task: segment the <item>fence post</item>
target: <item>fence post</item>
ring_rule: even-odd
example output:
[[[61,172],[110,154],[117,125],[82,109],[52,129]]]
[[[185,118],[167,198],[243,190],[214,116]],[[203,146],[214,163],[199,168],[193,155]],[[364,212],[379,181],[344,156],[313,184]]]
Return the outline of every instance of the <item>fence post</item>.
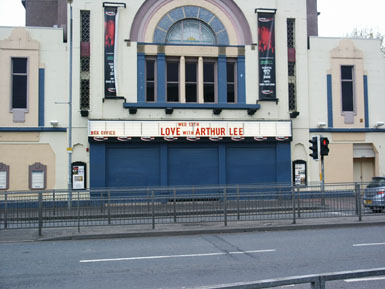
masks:
[[[4,194],[5,199],[4,208],[4,228],[7,229],[8,225],[8,211],[7,207],[8,195],[6,191]]]
[[[227,191],[225,187],[224,190],[224,225],[227,226]]]
[[[53,192],[53,215],[56,216],[56,194],[54,189]]]
[[[109,189],[108,192],[108,223],[110,226],[111,222],[111,207],[110,209],[111,201],[111,193]]]
[[[237,219],[239,222],[240,218],[240,190],[238,185],[237,187]]]
[[[355,184],[356,203],[356,212],[358,216],[359,221],[362,221],[361,197],[361,193],[360,184],[358,183]]]
[[[298,218],[301,218],[301,213],[300,198],[300,189],[301,188],[297,187],[297,192],[298,208]]]
[[[295,196],[295,189],[292,185],[291,191],[292,197],[292,205],[293,219],[292,224],[296,224],[296,211]]]
[[[173,200],[173,204],[174,218],[174,223],[178,222],[177,221],[176,210],[176,189],[174,189],[173,192],[173,196],[174,196]]]
[[[151,198],[152,200],[152,229],[155,229],[155,201],[154,190],[152,190]]]
[[[319,276],[315,278],[314,281],[311,282],[311,289],[325,289],[325,278],[321,276]]]
[[[78,222],[78,233],[80,233],[80,193],[78,190],[77,195],[78,193],[78,199],[77,201],[78,205],[77,203],[78,207],[77,205],[78,209],[77,207]]]
[[[42,228],[43,224],[42,215],[43,211],[42,213],[42,192],[39,192],[38,195],[38,232],[39,236],[42,236]]]

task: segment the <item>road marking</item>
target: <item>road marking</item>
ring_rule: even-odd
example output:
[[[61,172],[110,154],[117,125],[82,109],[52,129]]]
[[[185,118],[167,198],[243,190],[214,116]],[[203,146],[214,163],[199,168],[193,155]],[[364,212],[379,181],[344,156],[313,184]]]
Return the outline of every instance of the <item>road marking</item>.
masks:
[[[355,282],[371,281],[384,280],[385,280],[385,277],[368,277],[364,278],[360,278],[352,279],[343,280],[348,283]]]
[[[364,243],[362,244],[353,244],[353,247],[370,246],[378,246],[385,245],[385,243]]]
[[[265,250],[258,250],[246,251],[224,252],[211,253],[191,254],[175,255],[153,256],[134,257],[122,258],[101,259],[87,260],[80,260],[80,263],[107,262],[120,261],[131,261],[142,260],[157,259],[176,258],[197,257],[216,256],[227,255],[248,254],[250,254],[272,252],[277,251],[274,249],[269,249]]]

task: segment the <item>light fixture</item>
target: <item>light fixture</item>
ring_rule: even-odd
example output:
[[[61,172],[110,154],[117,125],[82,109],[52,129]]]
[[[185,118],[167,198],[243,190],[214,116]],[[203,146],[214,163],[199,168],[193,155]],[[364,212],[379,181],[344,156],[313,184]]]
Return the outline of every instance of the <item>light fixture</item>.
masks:
[[[384,122],[376,122],[375,125],[376,128],[378,128],[382,126],[384,126]]]
[[[51,120],[50,123],[51,125],[56,127],[57,125],[58,127],[58,121],[56,120]]]
[[[319,122],[318,125],[319,128],[322,128],[326,126],[326,122]]]

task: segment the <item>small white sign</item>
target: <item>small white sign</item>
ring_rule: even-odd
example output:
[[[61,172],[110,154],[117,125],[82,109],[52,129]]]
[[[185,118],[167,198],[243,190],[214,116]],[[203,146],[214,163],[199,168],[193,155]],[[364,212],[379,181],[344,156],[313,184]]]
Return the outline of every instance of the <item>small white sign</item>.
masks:
[[[44,189],[44,171],[33,171],[32,174],[32,189]]]
[[[5,171],[0,171],[0,189],[6,189],[7,187],[7,172]]]

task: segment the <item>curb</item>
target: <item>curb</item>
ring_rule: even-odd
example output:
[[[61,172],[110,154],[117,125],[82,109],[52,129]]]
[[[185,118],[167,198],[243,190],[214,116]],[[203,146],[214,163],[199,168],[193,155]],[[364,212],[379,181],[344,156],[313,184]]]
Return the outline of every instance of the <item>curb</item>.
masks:
[[[300,224],[284,225],[259,227],[221,228],[211,229],[181,230],[159,231],[128,232],[126,233],[111,233],[89,234],[70,235],[57,237],[39,238],[35,241],[59,241],[82,240],[108,239],[125,238],[154,237],[192,235],[215,234],[233,233],[254,232],[264,232],[279,231],[320,229],[357,227],[385,225],[385,221],[381,221],[377,222],[367,222],[345,223],[312,224]]]

